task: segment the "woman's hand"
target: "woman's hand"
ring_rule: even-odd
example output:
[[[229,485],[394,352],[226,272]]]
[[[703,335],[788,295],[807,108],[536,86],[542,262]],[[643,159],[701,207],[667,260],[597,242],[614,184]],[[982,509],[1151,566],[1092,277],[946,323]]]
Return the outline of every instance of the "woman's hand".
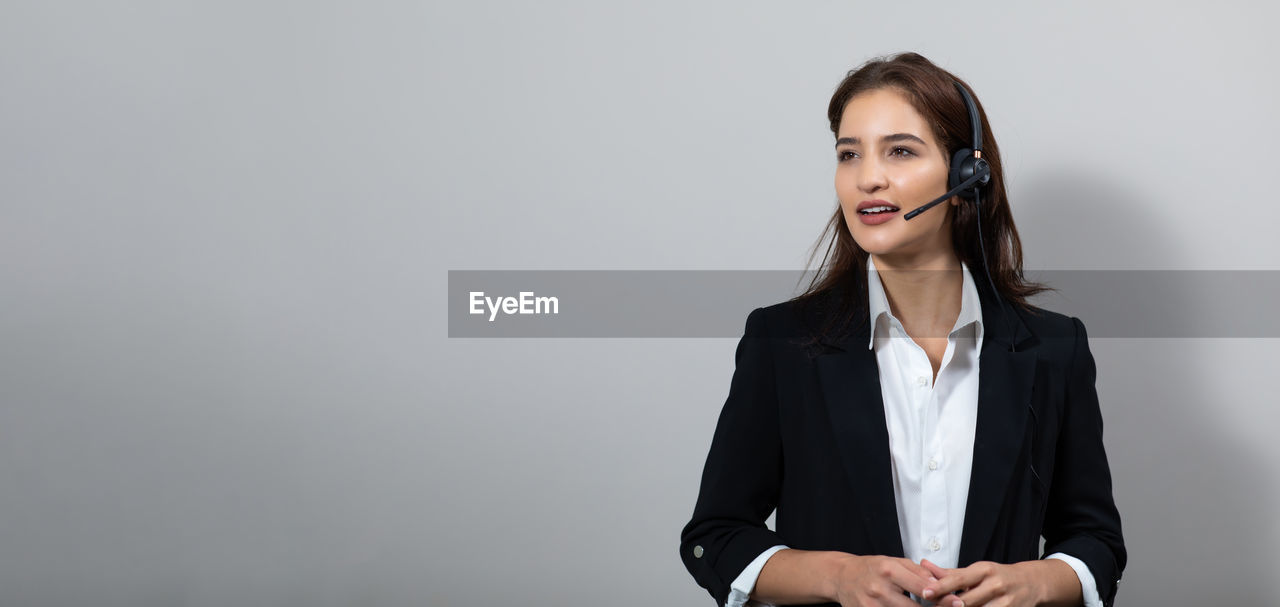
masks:
[[[1062,599],[1070,600],[1068,587],[1059,588],[1057,582],[1065,580],[1061,567],[1071,568],[1063,561],[1028,561],[1010,564],[981,561],[960,569],[944,569],[925,559],[920,563],[938,580],[927,584],[920,595],[930,601],[932,597],[952,593],[956,595],[935,602],[940,607],[976,607],[986,605],[992,607],[1029,607],[1059,603]],[[1078,604],[1080,596],[1077,592],[1074,600]],[[1076,579],[1071,569],[1071,578]]]
[[[865,556],[849,555],[840,569],[835,584],[835,599],[844,607],[918,607],[903,591],[911,592],[919,597],[928,584],[939,581],[925,567],[908,559],[875,555]],[[956,599],[955,595],[948,594],[943,599],[950,600]]]

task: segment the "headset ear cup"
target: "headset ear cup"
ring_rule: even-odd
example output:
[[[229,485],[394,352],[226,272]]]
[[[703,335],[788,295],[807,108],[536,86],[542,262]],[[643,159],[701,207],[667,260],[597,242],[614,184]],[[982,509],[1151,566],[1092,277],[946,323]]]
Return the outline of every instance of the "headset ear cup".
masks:
[[[948,184],[948,190],[953,189],[961,183],[975,174],[975,166],[978,159],[973,157],[973,150],[969,148],[963,148],[956,151],[951,160]],[[975,200],[976,188],[971,187],[960,191],[957,195],[966,200]]]

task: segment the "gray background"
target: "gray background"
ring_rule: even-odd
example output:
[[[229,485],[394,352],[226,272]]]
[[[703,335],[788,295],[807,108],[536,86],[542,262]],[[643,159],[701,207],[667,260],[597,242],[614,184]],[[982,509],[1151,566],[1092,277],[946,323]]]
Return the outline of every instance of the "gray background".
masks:
[[[1278,269],[1274,183],[1280,123],[1273,10],[1249,3],[408,3],[383,2],[5,2],[0,10],[0,605],[710,605],[677,558],[678,532],[691,513],[703,460],[729,385],[736,339],[448,339],[446,327],[447,269],[800,269],[834,205],[832,139],[824,119],[829,94],[845,72],[873,55],[915,49],[970,82],[987,107],[1008,171],[1028,269]],[[1272,603],[1270,558],[1280,540],[1280,446],[1274,440],[1276,339],[1094,339],[1107,441],[1131,559],[1120,596],[1123,605]],[[731,317],[773,301],[725,301]]]

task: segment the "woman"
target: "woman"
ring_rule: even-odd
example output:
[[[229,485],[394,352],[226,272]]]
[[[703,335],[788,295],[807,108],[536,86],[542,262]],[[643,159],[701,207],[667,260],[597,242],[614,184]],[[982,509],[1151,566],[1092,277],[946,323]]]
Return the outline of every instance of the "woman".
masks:
[[[805,293],[791,301],[752,310],[736,352],[736,370],[709,451],[693,516],[681,533],[681,558],[692,575],[720,604],[735,607],[748,600],[772,604],[909,605],[1112,605],[1126,557],[1105,454],[1092,355],[1081,320],[1031,306],[1025,298],[1047,288],[1023,279],[1021,248],[1007,200],[999,151],[986,118],[967,86],[917,53],[871,61],[849,74],[833,94],[828,113],[836,144],[835,186],[840,205],[826,228],[831,237],[820,271]],[[941,197],[943,203],[906,218],[911,211]],[[776,532],[764,524],[776,507]]]

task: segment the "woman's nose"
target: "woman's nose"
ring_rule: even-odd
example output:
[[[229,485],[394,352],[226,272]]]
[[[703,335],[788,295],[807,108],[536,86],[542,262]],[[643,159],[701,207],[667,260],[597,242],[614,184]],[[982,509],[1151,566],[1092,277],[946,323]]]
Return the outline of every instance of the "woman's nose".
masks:
[[[888,186],[888,184],[883,165],[873,157],[871,157],[861,162],[858,169],[857,179],[859,190],[870,193]]]

